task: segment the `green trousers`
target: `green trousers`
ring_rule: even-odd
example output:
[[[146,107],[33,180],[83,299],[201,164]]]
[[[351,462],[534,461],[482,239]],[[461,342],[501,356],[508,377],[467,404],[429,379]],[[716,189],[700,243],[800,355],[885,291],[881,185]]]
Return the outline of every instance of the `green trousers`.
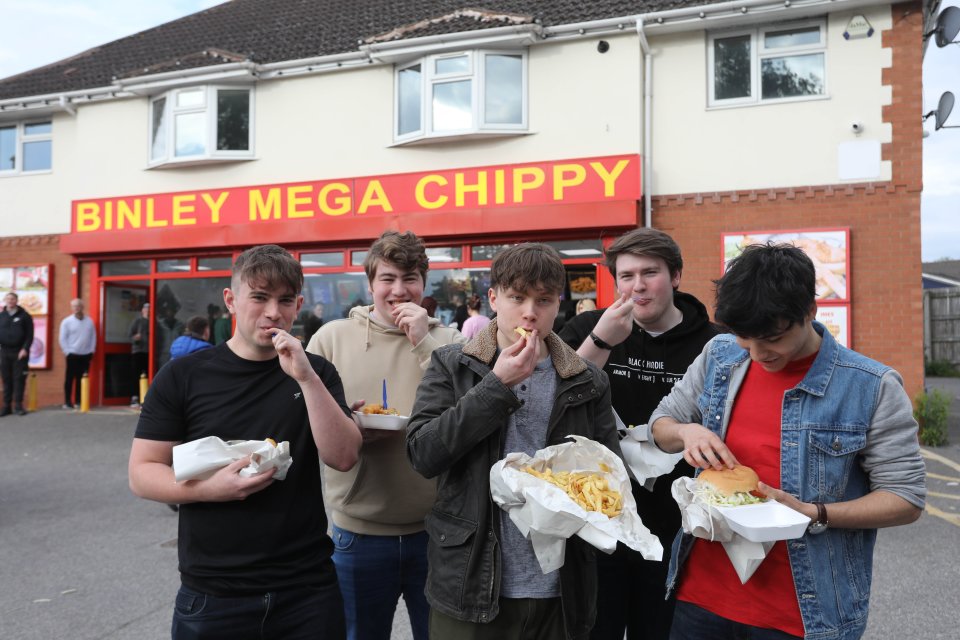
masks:
[[[545,599],[525,599],[499,598],[500,609],[497,617],[488,623],[477,623],[462,621],[431,609],[429,624],[429,633],[431,640],[566,640],[560,597]]]

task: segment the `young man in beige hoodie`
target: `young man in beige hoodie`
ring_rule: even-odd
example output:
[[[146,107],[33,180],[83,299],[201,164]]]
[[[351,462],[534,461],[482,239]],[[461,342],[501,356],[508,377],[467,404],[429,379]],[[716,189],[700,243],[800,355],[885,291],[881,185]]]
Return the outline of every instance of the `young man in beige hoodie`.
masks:
[[[325,468],[325,503],[332,509],[334,561],[344,598],[349,640],[389,640],[396,603],[402,594],[406,604],[415,640],[427,640],[429,607],[424,595],[427,568],[424,518],[435,503],[436,480],[426,480],[413,470],[406,456],[404,432],[363,429],[364,440],[358,464],[345,473]],[[325,323],[310,340],[306,351],[322,356],[335,365],[341,377],[347,402],[357,409],[366,402],[379,402],[385,383],[389,407],[409,416],[419,383],[435,349],[446,344],[467,342],[457,330],[444,327],[421,306],[429,263],[422,241],[412,232],[387,231],[370,247],[364,266],[374,305],[353,307],[348,318]]]

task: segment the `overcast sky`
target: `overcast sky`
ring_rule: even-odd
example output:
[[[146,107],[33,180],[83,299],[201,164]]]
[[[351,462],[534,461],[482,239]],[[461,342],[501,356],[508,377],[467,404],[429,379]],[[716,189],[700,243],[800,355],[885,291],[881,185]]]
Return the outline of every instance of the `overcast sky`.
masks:
[[[103,44],[223,2],[223,0],[133,0],[125,2],[114,0],[0,0],[0,78],[41,66],[81,52],[96,45]],[[924,126],[931,134],[924,141],[924,188],[922,210],[922,259],[927,262],[943,258],[960,259],[960,129],[933,131],[933,117]],[[954,92],[960,101],[960,45],[951,45],[939,50],[932,42],[924,59],[924,113],[936,108],[940,96],[946,89]],[[947,124],[960,126],[960,103]],[[960,0],[944,0],[943,7],[960,4]]]

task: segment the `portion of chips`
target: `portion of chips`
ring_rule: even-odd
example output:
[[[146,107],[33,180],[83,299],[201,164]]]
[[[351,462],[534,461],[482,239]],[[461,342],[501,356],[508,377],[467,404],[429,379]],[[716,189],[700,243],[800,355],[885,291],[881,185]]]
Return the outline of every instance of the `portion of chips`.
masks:
[[[361,412],[368,415],[399,415],[398,411],[393,408],[384,409],[381,404],[370,404],[362,407]]]
[[[569,497],[586,510],[598,512],[610,517],[619,516],[622,510],[622,496],[619,491],[610,488],[607,479],[598,473],[560,471],[555,473],[548,467],[543,473],[530,467],[522,467],[521,470],[546,481],[563,489]]]

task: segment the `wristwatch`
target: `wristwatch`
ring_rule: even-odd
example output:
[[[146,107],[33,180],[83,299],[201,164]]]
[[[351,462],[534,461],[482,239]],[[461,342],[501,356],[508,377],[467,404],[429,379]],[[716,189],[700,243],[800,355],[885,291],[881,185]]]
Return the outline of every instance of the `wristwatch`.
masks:
[[[613,346],[603,340],[597,336],[594,332],[590,332],[589,336],[597,347],[601,349],[612,350]]]
[[[822,533],[828,529],[829,525],[828,517],[826,508],[824,504],[820,502],[813,502],[817,509],[817,517],[816,521],[810,523],[807,529],[808,533],[816,535]]]

